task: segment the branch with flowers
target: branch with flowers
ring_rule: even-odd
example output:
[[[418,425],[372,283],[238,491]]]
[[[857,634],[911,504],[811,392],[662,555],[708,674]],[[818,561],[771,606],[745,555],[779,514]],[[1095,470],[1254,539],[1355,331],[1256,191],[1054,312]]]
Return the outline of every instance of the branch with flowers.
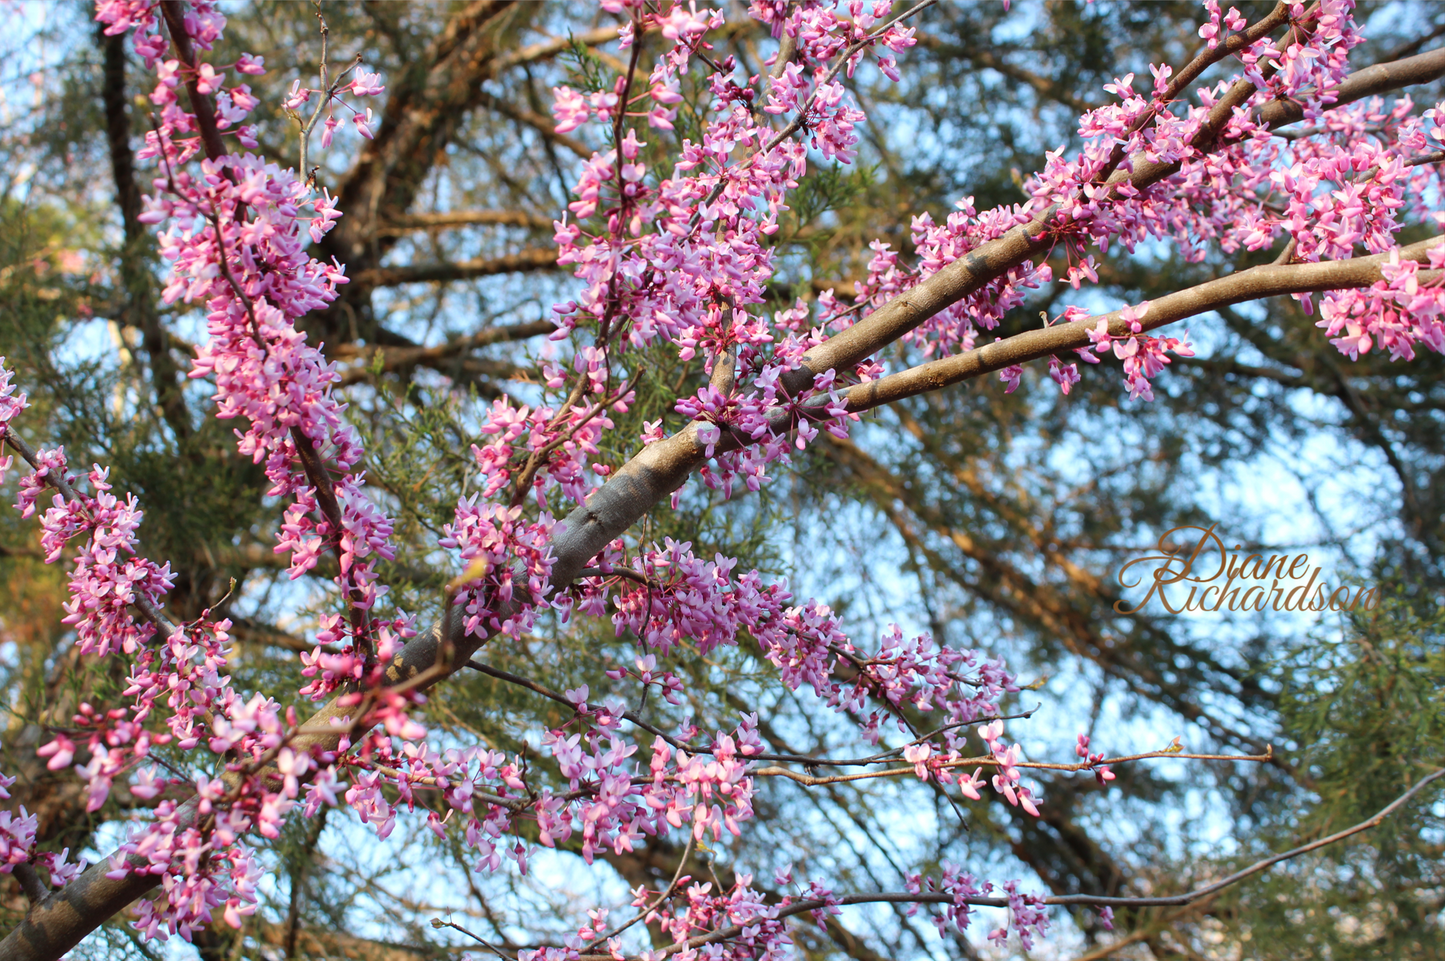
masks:
[[[1292,295],[1343,354],[1445,352],[1445,236],[1398,246],[1405,225],[1439,227],[1441,109],[1380,111],[1364,98],[1445,75],[1438,52],[1351,72],[1347,54],[1361,38],[1347,3],[1279,4],[1256,23],[1206,2],[1205,48],[1182,69],[1152,65],[1153,85],[1136,92],[1132,73],[1104,87],[1116,100],[1079,118],[1080,153],[1049,153],[1023,204],[979,212],[968,198],[941,224],[914,217],[912,266],[880,241],[851,307],[831,294],[766,315],[778,219],[811,164],[852,162],[863,116],[843,80],[865,64],[896,81],[923,4],[754,3],[750,12],[779,42],[766,73],[746,78],[708,40],[725,22],[721,12],[635,0],[607,0],[627,62],[608,89],[554,91],[557,134],[595,124],[610,147],[588,158],[555,231],[555,258],[579,283],[541,329],[572,342],[571,367],[545,362],[541,402],[493,401],[471,452],[479,479],[437,541],[462,571],[447,581],[442,618],[423,631],[407,615],[377,616],[394,524],[365,486],[362,445],[336,389],[348,379],[296,326],[337,299],[346,268],[309,256],[345,212],[311,185],[306,142],[325,113],[321,149],[330,148],[338,103],[369,138],[374,114],[340,100],[384,92],[359,59],[332,79],[323,54],[318,88],[293,87],[286,110],[320,99],[301,126],[300,171],[257,157],[250,87],[225,81],[266,69],[248,54],[221,68],[206,61],[226,23],[210,1],[100,0],[96,19],[125,34],[156,79],[157,122],[138,157],[156,168],[143,214],[172,270],[163,299],[204,309],[208,334],[189,376],[213,384],[217,417],[239,423],[237,451],[263,467],[283,513],[277,545],[294,580],[335,555],[335,603],[301,655],[309,719],[262,692],[243,697],[227,672],[230,619],[168,617],[169,566],[135,555],[140,504],[112,495],[105,467],[73,476],[62,449],[31,450],[14,428],[27,402],[0,366],[0,436],[26,460],[18,506],[27,518],[55,491],[39,522],[48,561],[75,550],[66,618],[85,657],[126,659],[128,704],[82,711],[39,752],[52,770],[75,769],[97,811],[119,779],[139,798],[168,794],[111,857],[86,869],[37,848],[24,812],[0,815],[1,870],[19,870],[36,904],[0,945],[0,958],[56,958],[137,897],[141,935],[188,937],[220,915],[233,926],[254,910],[260,867],[246,836],[276,837],[286,818],[344,804],[384,839],[427,792],[426,826],[465,845],[481,871],[526,870],[530,844],[575,846],[585,861],[682,830],[691,844],[745,830],[758,777],[815,786],[911,776],[981,800],[986,789],[1034,817],[1046,802],[1021,782],[1029,768],[1114,778],[1113,765],[1159,758],[1260,763],[1272,756],[1149,752],[1106,759],[1080,734],[1074,763],[1032,761],[1004,737],[1004,699],[1020,687],[1003,662],[892,628],[874,643],[849,636],[830,607],[679,541],[649,542],[634,527],[696,476],[725,499],[759,490],[824,431],[843,439],[864,412],[994,372],[1014,389],[1026,364],[1043,360],[1063,393],[1078,379],[1077,363],[1119,359],[1130,397],[1148,399],[1172,355],[1190,357],[1188,337],[1152,336],[1161,327],[1253,299]],[[778,684],[850,719],[875,749],[895,729],[907,742],[853,759],[767,752],[754,713],[716,731],[666,730],[619,703],[589,704],[587,685],[563,692],[473,660],[486,642],[526,637],[542,617],[607,619],[642,651],[624,677],[674,703],[686,684],[655,657],[755,644]],[[819,878],[799,898],[770,903],[747,882],[714,894],[674,881],[636,904],[674,940],[647,960],[716,945],[725,958],[781,953],[791,942],[786,917],[875,901],[947,906],[938,924],[966,928],[975,905],[1008,909],[995,941],[1017,933],[1026,949],[1049,925],[1044,905],[1185,905],[1281,861],[1367,830],[1445,774],[1434,772],[1371,820],[1177,897],[1034,896],[946,865],[940,878],[911,877],[907,893],[836,894]],[[1048,258],[1061,256],[1074,289],[1097,279],[1090,250],[1169,241],[1197,260],[1211,244],[1229,253],[1285,247],[1279,260],[1098,316],[1073,306],[1038,329],[979,345],[1029,290],[1054,280]],[[537,732],[550,781],[523,758],[478,746],[438,751],[414,716],[428,689],[468,667],[571,708],[567,721]],[[641,450],[614,471],[598,454],[634,400],[643,350],[664,347],[705,366],[706,386],[671,400],[688,425],[668,435],[657,420],[640,436]],[[711,107],[699,139],[682,142],[670,174],[648,167],[644,138],[674,130],[686,72],[704,70]],[[518,960],[625,956],[621,933],[603,925]],[[160,745],[209,750],[210,771],[163,771],[151,754]],[[890,372],[883,351],[903,344],[926,362]],[[1232,79],[1191,90],[1207,70],[1237,62]],[[788,767],[897,765],[821,776]],[[927,711],[944,720],[921,734],[909,718]],[[647,749],[622,731],[625,723],[654,736]],[[667,41],[649,68],[642,39]],[[37,864],[58,890],[40,898]],[[1302,119],[1312,126],[1286,137],[1276,129]]]

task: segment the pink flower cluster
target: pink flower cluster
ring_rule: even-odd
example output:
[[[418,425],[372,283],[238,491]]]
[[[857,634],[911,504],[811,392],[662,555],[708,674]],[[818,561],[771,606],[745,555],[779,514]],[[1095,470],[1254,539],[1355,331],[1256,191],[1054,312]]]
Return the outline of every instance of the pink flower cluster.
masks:
[[[954,900],[946,909],[935,915],[933,919],[941,937],[946,937],[950,923],[960,935],[966,931],[972,919],[972,908],[967,899],[988,896],[994,887],[991,882],[978,880],[972,873],[963,870],[960,866],[945,860],[940,865],[940,875],[937,879],[916,873],[906,876],[906,889],[913,894],[939,892],[953,896]],[[915,916],[919,908],[916,904],[908,908],[906,914],[910,917]]]
[[[340,266],[315,263],[305,252],[305,240],[319,241],[340,215],[331,196],[314,197],[293,172],[249,154],[204,157],[195,174],[185,164],[204,149],[201,119],[185,109],[176,95],[181,81],[194,73],[201,93],[220,92],[223,75],[210,65],[158,60],[164,48],[156,4],[150,0],[106,0],[97,6],[97,18],[111,34],[134,28],[138,50],[160,78],[150,99],[162,108],[161,125],[149,133],[139,159],[157,159],[160,169],[140,220],[170,226],[160,234],[160,252],[174,266],[163,296],[166,302],[205,303],[210,338],[198,354],[191,377],[213,377],[218,418],[245,418],[246,430],[237,432],[240,452],[266,464],[271,496],[292,496],[277,551],[290,551],[293,578],[311,569],[328,546],[335,546],[340,566],[337,583],[355,610],[355,641],[372,642],[366,615],[386,589],[377,583],[373,557],[390,558],[391,523],[363,493],[364,479],[351,470],[363,454],[351,428],[342,423],[343,406],[330,393],[338,374],[293,324],[302,316],[331,302],[345,278]],[[185,25],[196,48],[210,49],[226,22],[211,3],[190,4]],[[257,105],[244,84],[216,96],[214,126],[223,132]],[[309,477],[302,466],[302,454],[317,458],[325,478]],[[259,60],[248,56],[237,64],[242,73],[264,72]],[[336,503],[335,516],[318,508],[323,500]],[[314,214],[307,225],[300,216],[308,207]],[[368,92],[382,89],[369,81]]]
[[[455,601],[466,613],[466,632],[483,636],[496,631],[516,637],[530,630],[550,591],[551,556],[549,547],[554,520],[548,509],[548,495],[555,491],[571,503],[581,503],[596,487],[589,475],[601,476],[591,463],[598,453],[597,442],[613,424],[606,411],[625,412],[632,397],[630,389],[608,395],[606,383],[598,383],[599,401],[560,410],[547,406],[516,406],[508,397],[495,401],[481,430],[490,442],[471,447],[479,476],[479,491],[459,501],[453,523],[446,525],[439,546],[456,549],[468,569],[480,573],[466,583]],[[576,367],[583,374],[603,371],[605,367],[588,363],[585,350],[579,353]],[[536,518],[525,517],[522,505],[529,494],[541,512]],[[496,503],[493,499],[512,488],[511,505]],[[560,371],[553,371],[556,384],[562,384]]]
[[[753,876],[739,873],[731,890],[715,892],[713,882],[693,883],[688,886],[683,903],[653,912],[654,919],[675,944],[682,943],[697,935],[736,925],[742,928],[741,936],[722,945],[711,946],[706,952],[684,949],[670,956],[682,958],[716,957],[722,961],[782,961],[795,956],[792,947],[793,943],[785,923],[777,917],[779,907],[785,907],[795,899],[785,895],[778,904],[768,904],[763,894],[752,887]],[[636,905],[644,896],[643,892],[637,892]]]
[[[74,862],[69,861],[69,848],[58,853],[37,851],[35,839],[38,816],[27,813],[23,805],[16,812],[0,810],[0,873],[12,873],[19,864],[30,864],[46,868],[53,886],[61,888],[86,868],[84,857]],[[16,778],[0,775],[0,798],[11,798],[8,789],[15,783]]]
[[[940,876],[936,878],[913,874],[907,877],[907,890],[916,894],[936,892],[953,896],[953,903],[935,915],[933,920],[941,936],[946,938],[950,924],[959,933],[965,932],[972,918],[972,909],[968,900],[991,896],[995,886],[990,882],[977,880],[974,875],[945,860],[940,866]],[[1019,891],[1019,881],[1011,880],[1001,885],[1010,906],[1005,923],[988,934],[989,939],[1002,946],[1011,930],[1017,935],[1025,952],[1033,947],[1034,939],[1043,937],[1049,925],[1047,914],[1042,910],[1042,899]],[[914,916],[919,908],[914,904],[906,912],[908,916]]]
[[[354,607],[365,612],[379,595],[368,556],[388,556],[389,523],[360,492],[360,479],[347,472],[361,454],[329,393],[334,374],[291,324],[296,317],[331,300],[341,271],[316,265],[304,255],[297,215],[305,205],[317,210],[307,234],[324,232],[337,215],[330,199],[310,200],[292,175],[253,157],[207,156],[195,174],[186,166],[202,148],[204,124],[180,107],[176,92],[183,81],[215,99],[214,130],[227,131],[256,105],[246,85],[223,90],[223,74],[210,65],[160,60],[166,48],[153,2],[102,2],[97,17],[114,33],[135,27],[138,52],[159,78],[151,100],[162,109],[162,124],[150,133],[142,157],[159,158],[162,173],[141,220],[173,223],[161,237],[161,252],[175,264],[165,299],[206,302],[212,339],[201,352],[194,375],[215,377],[219,417],[246,416],[249,429],[238,433],[241,451],[266,462],[274,493],[297,495],[283,538],[298,574],[313,564],[321,540],[335,543],[343,572],[338,581]],[[171,783],[146,762],[153,745],[172,743],[184,751],[202,744],[226,759],[230,780],[197,778],[194,808],[162,797],[153,822],[133,834],[111,861],[113,877],[136,871],[162,875],[163,899],[142,902],[140,927],[148,936],[189,935],[222,905],[231,924],[254,909],[254,883],[261,871],[240,839],[253,829],[274,838],[297,793],[296,773],[311,765],[284,746],[297,727],[270,699],[238,695],[225,672],[228,620],[169,626],[164,642],[156,643],[160,601],[170,585],[169,569],[134,555],[140,513],[134,497],[116,498],[101,467],[88,472],[89,491],[77,488],[61,450],[41,450],[34,470],[21,479],[18,509],[31,517],[44,487],[62,488],[39,520],[49,562],[78,540],[65,621],[75,626],[77,647],[86,655],[128,655],[130,706],[100,710],[87,703],[39,752],[53,771],[71,767],[89,784],[88,808],[99,810],[117,777],[129,777],[131,794],[147,799],[159,798]],[[323,493],[337,505],[335,529],[309,519],[319,496],[297,464],[299,443],[344,476]],[[192,4],[183,23],[195,48],[211,49],[225,22],[210,4]],[[0,430],[25,406],[5,369],[0,372]],[[33,824],[22,815],[12,824],[10,858],[33,842]],[[17,860],[49,861],[56,884],[73,875],[60,858],[29,852]],[[255,773],[273,758],[284,776],[276,790]],[[397,649],[395,625],[379,625],[375,632],[386,654]],[[235,66],[242,73],[260,73],[259,60],[243,56]],[[254,145],[243,126],[237,132],[242,145]],[[159,733],[146,725],[155,716],[164,722]]]
[[[1090,753],[1088,749],[1090,744],[1089,736],[1081,734],[1077,737],[1076,755],[1091,767],[1099,784],[1106,786],[1108,782],[1115,779],[1115,775],[1107,764],[1101,764],[1105,756],[1101,753]]]
[[[736,63],[725,58],[708,77],[714,112],[699,141],[685,140],[671,176],[651,173],[639,154],[644,144],[630,128],[610,152],[594,154],[574,189],[573,223],[558,222],[559,263],[570,264],[587,288],[556,311],[565,330],[584,323],[597,325],[597,346],[577,351],[587,379],[603,384],[627,346],[643,346],[659,339],[676,345],[683,360],[702,355],[710,372],[718,364],[732,365],[737,389],[706,388],[695,398],[682,398],[674,409],[690,419],[706,422],[709,454],[725,429],[748,438],[742,449],[721,455],[703,472],[705,482],[730,494],[736,476],[754,491],[767,479],[766,465],[805,445],[818,430],[806,417],[796,435],[789,437],[801,397],[789,397],[778,382],[822,333],[778,337],[750,306],[762,303],[773,271],[770,244],[786,196],[806,170],[807,146],[764,122],[772,115],[796,115],[789,128],[809,132],[809,143],[826,158],[851,160],[860,114],[833,76],[844,65],[851,72],[868,50],[904,50],[913,43],[912,29],[893,25],[869,32],[890,14],[891,2],[851,3],[851,19],[840,17],[830,3],[796,3],[784,17],[769,4],[754,4],[753,15],[796,40],[795,58],[767,80],[767,104],[755,114],[763,77],[738,78]],[[647,113],[632,109],[625,77],[612,89],[583,94],[565,87],[555,90],[559,132],[593,119],[617,128],[629,117],[646,118],[653,127],[671,128],[671,105],[681,101],[680,80],[694,55],[708,48],[705,31],[724,22],[721,14],[675,4],[667,14],[651,12],[644,4],[618,4],[631,15],[624,39],[654,26],[675,43],[648,77],[646,99],[657,106]],[[844,411],[839,403],[824,410],[831,429],[842,436]],[[831,372],[813,387],[826,396],[834,390]],[[587,232],[581,223],[594,218],[599,226]]]
[[[17,393],[17,387],[12,383],[13,373],[5,364],[5,358],[0,355],[0,437],[3,437],[6,428],[29,405],[25,392]],[[13,466],[13,455],[0,455],[0,484],[4,481],[6,474]]]
[[[1392,250],[1389,261],[1380,267],[1383,279],[1368,288],[1328,292],[1323,296],[1317,326],[1324,329],[1338,349],[1354,360],[1376,345],[1390,352],[1390,360],[1413,359],[1416,346],[1422,345],[1438,353],[1445,353],[1445,272],[1445,245],[1436,245],[1427,252],[1429,268],[1433,276],[1421,277],[1420,264],[1411,260],[1401,260],[1398,250]]]
[[[745,716],[734,732],[716,734],[707,748],[678,748],[662,737],[655,738],[646,769],[633,760],[639,746],[620,732],[625,708],[615,700],[597,706],[587,703],[587,686],[567,692],[576,714],[565,727],[544,732],[541,745],[568,786],[562,793],[528,783],[524,761],[483,749],[449,750],[438,756],[425,743],[407,743],[398,752],[388,739],[372,737],[358,755],[338,759],[340,764],[358,769],[345,800],[385,838],[394,827],[396,809],[386,801],[382,788],[396,786],[402,803],[414,810],[417,789],[439,791],[448,811],[443,817],[431,809],[427,822],[440,836],[455,814],[464,822],[464,845],[477,853],[477,871],[496,871],[507,856],[526,872],[528,850],[522,842],[503,840],[520,816],[536,821],[540,844],[550,848],[579,836],[581,854],[589,864],[599,851],[628,852],[645,836],[663,836],[671,829],[686,827],[698,838],[740,833],[740,823],[752,817],[752,785],[747,758],[762,753],[754,715]],[[695,727],[681,733],[695,738]]]
[[[1011,880],[1002,885],[1009,903],[1009,921],[1024,950],[1031,950],[1035,937],[1044,937],[1050,923],[1040,897],[1019,892],[1019,881]],[[989,939],[1000,944],[1006,940],[1009,932],[1009,924],[989,932]]]
[[[870,308],[877,307],[963,257],[979,245],[997,239],[1034,218],[1030,207],[1017,205],[999,208],[979,214],[970,196],[956,202],[954,211],[939,225],[927,211],[912,218],[911,239],[917,251],[917,263],[908,270],[898,262],[898,253],[882,242],[874,241],[867,280],[855,283],[856,298]],[[993,330],[1008,312],[1024,302],[1025,291],[1053,282],[1052,267],[1026,260],[964,299],[942,311],[903,340],[917,346],[924,357],[970,350],[975,346],[979,330]],[[854,320],[872,311],[867,309],[849,316]]]
[[[1146,400],[1153,400],[1151,380],[1171,362],[1165,353],[1169,350],[1179,356],[1189,357],[1194,355],[1192,347],[1186,340],[1170,337],[1153,337],[1142,334],[1142,320],[1147,314],[1150,304],[1145,302],[1137,307],[1127,306],[1121,310],[1121,318],[1130,325],[1132,336],[1114,337],[1109,334],[1106,321],[1101,319],[1095,328],[1087,332],[1094,351],[1101,355],[1111,349],[1116,357],[1123,361],[1126,384],[1129,388],[1131,400],[1142,396]],[[1092,358],[1085,352],[1080,352],[1080,357],[1097,364],[1097,358]]]
[[[602,615],[615,588],[613,623],[619,636],[628,631],[650,650],[665,654],[689,640],[703,657],[719,646],[733,646],[744,629],[755,639],[790,690],[807,685],[835,711],[865,713],[871,701],[883,706],[865,715],[864,731],[877,744],[881,721],[904,706],[923,711],[939,710],[954,728],[995,712],[1004,694],[1019,689],[1001,662],[981,661],[977,652],[938,646],[926,635],[907,640],[896,625],[885,635],[876,653],[860,652],[839,627],[828,607],[813,601],[790,607],[791,596],[781,584],[766,584],[756,570],[733,576],[736,561],[719,555],[709,562],[694,556],[689,543],[665,539],[664,549],[643,551],[628,566],[622,562],[620,542],[613,545],[610,564],[580,586],[576,609],[585,614]],[[635,571],[641,582],[609,576],[619,566]],[[841,681],[837,668],[845,662],[854,669],[851,680]],[[946,734],[944,743],[951,749],[958,747],[956,735]]]
[[[65,606],[64,622],[75,626],[80,651],[101,656],[116,651],[132,654],[149,639],[154,629],[150,624],[136,620],[128,608],[140,597],[154,604],[168,591],[173,578],[167,565],[162,567],[134,555],[135,531],[143,517],[133,494],[122,501],[109,492],[108,471],[96,465],[87,476],[95,495],[83,495],[68,501],[57,492],[52,498],[52,506],[41,515],[42,545],[48,562],[54,562],[72,539],[88,534],[89,538],[79,549],[68,587],[72,598]],[[22,479],[17,507],[25,518],[33,515],[49,474],[73,482],[77,477],[68,474],[64,451],[58,449],[38,451],[39,468]]]

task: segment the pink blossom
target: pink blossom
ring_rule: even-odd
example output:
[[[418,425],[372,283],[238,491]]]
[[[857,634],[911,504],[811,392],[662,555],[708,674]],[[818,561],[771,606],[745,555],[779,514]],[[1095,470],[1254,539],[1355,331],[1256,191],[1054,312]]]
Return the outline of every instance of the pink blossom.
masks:
[[[565,86],[553,88],[554,99],[553,114],[557,121],[555,133],[568,133],[580,126],[588,119],[588,110],[586,100],[579,94]]]
[[[372,109],[367,107],[364,116],[359,113],[353,115],[351,119],[360,134],[367,139],[373,139],[373,135],[371,127],[374,121]]]
[[[349,87],[352,93],[357,96],[374,96],[384,92],[384,87],[380,82],[379,74],[375,72],[367,72],[358,68],[354,78]]]

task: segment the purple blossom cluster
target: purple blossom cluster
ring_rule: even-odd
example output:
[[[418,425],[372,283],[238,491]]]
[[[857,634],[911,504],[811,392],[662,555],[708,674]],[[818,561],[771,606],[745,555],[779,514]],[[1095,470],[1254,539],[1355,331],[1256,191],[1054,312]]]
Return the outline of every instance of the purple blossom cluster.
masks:
[[[584,324],[597,326],[597,344],[578,351],[585,375],[602,384],[625,351],[659,342],[675,345],[682,360],[702,356],[710,373],[720,364],[730,366],[736,390],[710,385],[674,406],[683,416],[706,424],[710,457],[725,431],[748,439],[741,449],[722,453],[702,472],[705,483],[731,494],[735,477],[754,492],[767,480],[766,467],[805,447],[818,430],[808,418],[780,416],[801,410],[805,397],[791,396],[780,381],[823,336],[821,329],[785,333],[752,306],[763,303],[774,271],[771,243],[786,196],[806,171],[809,145],[827,159],[851,161],[862,114],[850,101],[835,74],[844,66],[850,74],[869,52],[890,72],[894,61],[880,50],[902,51],[913,44],[913,29],[886,22],[892,2],[851,3],[846,18],[828,3],[798,3],[787,14],[771,3],[754,3],[752,15],[794,40],[794,57],[767,76],[740,77],[734,60],[707,57],[706,31],[723,23],[722,13],[675,5],[663,16],[642,3],[620,2],[603,5],[630,15],[624,43],[639,30],[658,29],[675,44],[648,75],[646,92],[632,97],[625,77],[611,90],[584,95],[567,87],[555,88],[554,112],[561,133],[593,120],[619,131],[628,117],[644,119],[654,128],[671,129],[683,76],[701,60],[712,68],[706,83],[714,105],[699,141],[684,139],[672,172],[650,176],[634,129],[585,164],[569,209],[574,220],[556,223],[560,258],[586,286],[576,299],[556,307],[562,335]],[[829,371],[814,382],[811,390],[831,401],[822,412],[835,434],[846,437],[846,418]],[[807,141],[778,134],[771,117],[792,114],[791,128],[808,132]]]
[[[967,197],[941,226],[925,213],[914,218],[915,266],[901,267],[896,252],[877,242],[868,279],[857,284],[857,295],[878,307],[985,243],[1044,215],[1040,228],[1069,263],[1066,279],[1075,287],[1098,279],[1090,246],[1104,252],[1116,241],[1130,251],[1149,240],[1173,240],[1188,260],[1202,260],[1211,244],[1226,252],[1265,249],[1287,235],[1294,263],[1349,257],[1358,243],[1372,254],[1392,249],[1403,211],[1440,223],[1426,203],[1440,188],[1439,166],[1423,163],[1442,142],[1437,109],[1416,115],[1408,96],[1387,108],[1378,97],[1326,112],[1347,69],[1347,52],[1361,41],[1347,0],[1328,0],[1309,16],[1302,3],[1290,8],[1291,33],[1283,44],[1265,35],[1234,52],[1241,71],[1234,79],[1196,90],[1197,104],[1188,104],[1170,66],[1152,65],[1153,84],[1146,94],[1135,90],[1132,72],[1104,87],[1120,101],[1086,113],[1077,128],[1085,146],[1072,157],[1050,151],[1045,169],[1025,184],[1031,203],[978,213]],[[1025,291],[1053,281],[1053,267],[1027,260],[942,312],[909,335],[926,355],[973,349],[980,331],[993,330],[1006,312],[1022,303]],[[1367,328],[1378,329],[1383,343],[1407,346],[1417,340],[1413,326],[1378,298],[1365,304],[1354,290],[1327,294],[1346,305],[1322,325],[1337,333],[1348,323],[1334,319],[1354,311],[1359,317],[1339,344],[1343,352],[1368,348]],[[1166,351],[1190,357],[1187,341],[1138,335],[1132,341],[1097,341],[1123,361],[1130,397],[1152,399],[1151,381],[1168,362]],[[1272,134],[1263,113],[1269,102],[1298,103],[1313,135],[1284,138]],[[1243,32],[1247,23],[1234,7],[1224,14],[1209,0],[1210,21],[1199,30],[1213,51],[1228,34]],[[1049,371],[1064,393],[1077,379],[1077,370],[1053,357]],[[1140,190],[1129,176],[1152,166],[1171,171]],[[1000,377],[1014,389],[1022,370],[1011,366]],[[1312,295],[1299,294],[1308,309]]]

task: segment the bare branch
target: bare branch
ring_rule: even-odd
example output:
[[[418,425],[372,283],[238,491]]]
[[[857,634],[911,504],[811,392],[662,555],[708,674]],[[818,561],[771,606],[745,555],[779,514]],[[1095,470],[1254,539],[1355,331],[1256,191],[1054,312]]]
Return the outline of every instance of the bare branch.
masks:
[[[956,56],[984,68],[992,70],[1006,77],[1026,84],[1042,97],[1055,101],[1081,114],[1096,106],[1073,94],[1065,84],[1033,72],[1010,62],[1006,58],[1009,51],[1002,51],[980,45],[980,38],[970,38],[970,45],[965,46],[944,42],[934,35],[919,33],[916,38],[920,45],[939,54]]]
[[[845,395],[850,412],[865,411],[1021,363],[1089,346],[1088,334],[1102,319],[1113,336],[1131,336],[1130,324],[1117,311],[1101,316],[1029,331],[959,355],[922,365],[846,390]],[[1150,330],[1222,307],[1271,296],[1370,286],[1381,279],[1380,266],[1391,258],[1389,253],[1340,261],[1255,267],[1153,300],[1141,327]],[[1400,249],[1399,258],[1425,262],[1427,250],[1445,241],[1444,235]]]
[[[445,263],[373,268],[359,272],[354,279],[361,284],[376,287],[396,286],[411,283],[456,281],[508,273],[558,269],[556,249],[552,248],[529,248],[518,252],[494,258],[485,258]]]
[[[564,38],[559,37],[520,48],[496,60],[494,70],[498,72],[522,65],[549,59],[569,50],[576,44],[588,47],[593,47],[617,40],[619,36],[617,26],[595,28],[578,35],[570,35]]]
[[[439,367],[449,360],[476,349],[495,344],[523,340],[552,333],[558,328],[550,321],[535,321],[502,327],[493,327],[430,347],[377,347],[358,350],[337,349],[337,357],[358,356],[362,362],[343,370],[337,386],[345,386],[368,379],[376,368],[379,359],[383,372],[413,366]],[[487,373],[494,376],[518,370],[512,365],[499,363],[498,369]]]
[[[497,113],[533,129],[550,141],[564,147],[583,160],[591,158],[593,150],[581,141],[569,135],[555,132],[556,121],[552,118],[515,105],[482,89],[478,94],[480,104]]]
[[[386,237],[401,236],[414,231],[432,231],[463,226],[486,225],[518,226],[542,230],[553,229],[553,219],[518,211],[473,210],[415,214],[394,217],[378,227],[376,235]]]

